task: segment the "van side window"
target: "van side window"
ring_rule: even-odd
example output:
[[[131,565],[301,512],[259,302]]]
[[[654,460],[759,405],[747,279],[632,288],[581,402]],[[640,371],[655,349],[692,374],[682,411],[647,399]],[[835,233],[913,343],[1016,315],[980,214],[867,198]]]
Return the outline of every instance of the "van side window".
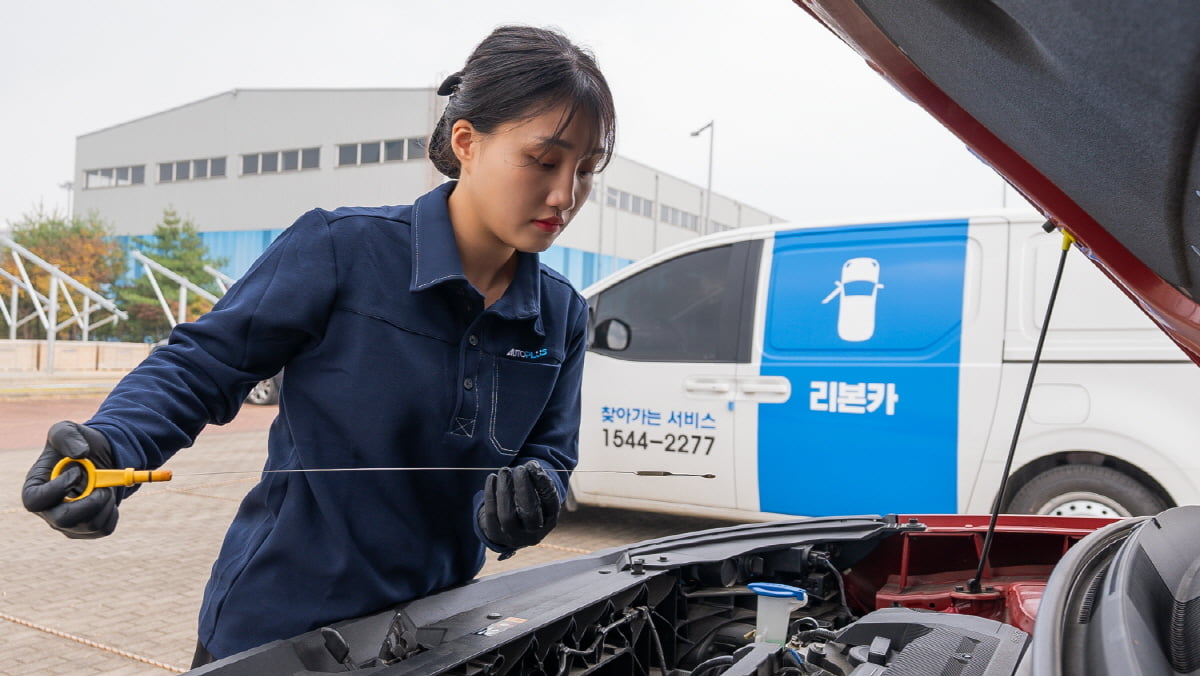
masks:
[[[711,248],[684,255],[667,261],[616,284],[591,299],[593,326],[610,319],[620,320],[629,327],[629,347],[619,351],[593,347],[596,352],[620,359],[637,361],[692,362],[749,362],[755,285],[761,242],[756,240]]]

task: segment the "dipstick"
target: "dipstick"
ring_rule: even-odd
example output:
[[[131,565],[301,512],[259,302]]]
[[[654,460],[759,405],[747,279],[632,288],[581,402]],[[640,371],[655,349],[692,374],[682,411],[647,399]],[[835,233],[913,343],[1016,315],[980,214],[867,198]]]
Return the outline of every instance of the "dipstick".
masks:
[[[94,488],[124,486],[130,486],[141,483],[170,481],[174,477],[171,470],[140,471],[129,468],[118,470],[97,469],[91,461],[85,458],[79,459],[66,457],[62,459],[52,470],[51,479],[57,478],[69,464],[76,463],[83,467],[85,477],[79,495],[64,498],[64,502],[73,502],[91,494]],[[188,472],[184,477],[249,474],[353,472],[410,471],[498,471],[503,468],[481,467],[369,467],[365,468],[334,468],[255,470],[238,470],[207,472]],[[714,479],[716,474],[679,473],[662,470],[579,470],[549,469],[555,472],[615,473],[651,477],[692,477]]]
[[[366,467],[364,468],[328,468],[224,471],[204,472],[188,472],[185,476],[209,476],[235,474],[303,473],[350,472],[422,471],[500,471],[501,467]],[[692,477],[710,479],[716,478],[715,474],[684,473],[658,470],[581,470],[549,469],[545,471],[579,473],[605,473],[628,474],[649,477]]]

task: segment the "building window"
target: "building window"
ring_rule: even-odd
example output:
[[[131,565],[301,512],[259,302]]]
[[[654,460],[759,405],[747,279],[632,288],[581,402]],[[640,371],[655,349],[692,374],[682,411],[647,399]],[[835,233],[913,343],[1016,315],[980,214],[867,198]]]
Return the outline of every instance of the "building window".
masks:
[[[609,186],[606,192],[606,205],[618,208],[636,215],[653,219],[654,211],[654,200],[629,193]],[[663,206],[663,221],[666,217],[668,207]]]
[[[404,161],[405,145],[405,140],[393,140],[384,142],[384,161]]]
[[[145,180],[145,165],[132,165],[134,166],[113,167],[97,169],[85,170],[83,189],[90,189],[120,187],[144,184]]]
[[[242,155],[242,174],[247,175],[298,171],[319,168],[319,147],[306,148],[246,154]]]
[[[353,166],[386,162],[409,161],[417,160],[426,157],[426,139],[422,137],[405,138],[345,144],[338,144],[338,166]]]
[[[163,183],[221,177],[225,176],[226,157],[206,158],[159,163],[159,181]]]
[[[425,158],[427,154],[426,149],[427,140],[423,137],[416,137],[407,139],[407,160],[413,160]]]
[[[362,143],[360,149],[360,155],[359,160],[361,164],[374,163],[380,162],[381,158],[380,150],[381,146],[380,142]]]
[[[665,205],[660,205],[660,219],[662,222],[696,231],[698,231],[699,225],[699,215],[678,209]]]

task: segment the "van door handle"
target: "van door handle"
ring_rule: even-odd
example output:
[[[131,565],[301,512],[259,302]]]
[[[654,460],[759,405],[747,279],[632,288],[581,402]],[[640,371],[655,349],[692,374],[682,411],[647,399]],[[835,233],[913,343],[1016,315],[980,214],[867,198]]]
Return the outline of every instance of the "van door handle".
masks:
[[[685,378],[684,383],[685,390],[690,393],[708,395],[721,395],[730,393],[733,388],[733,384],[731,380],[726,378],[695,376]]]
[[[739,379],[739,391],[745,398],[766,403],[782,403],[787,401],[791,394],[791,383],[788,378],[781,376],[763,376]]]

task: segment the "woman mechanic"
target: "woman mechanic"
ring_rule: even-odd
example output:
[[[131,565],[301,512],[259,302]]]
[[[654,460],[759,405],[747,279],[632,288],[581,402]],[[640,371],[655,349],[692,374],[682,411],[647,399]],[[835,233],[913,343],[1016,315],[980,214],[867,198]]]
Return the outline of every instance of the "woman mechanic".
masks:
[[[199,619],[197,665],[342,619],[359,616],[469,580],[482,568],[485,546],[504,555],[537,543],[554,527],[569,470],[575,467],[588,308],[569,282],[537,260],[586,203],[594,172],[603,168],[613,151],[615,114],[611,93],[592,57],[555,32],[527,27],[501,27],[478,44],[462,71],[447,78],[437,93],[450,98],[429,143],[429,157],[450,180],[406,206],[309,211],[279,237],[209,314],[174,329],[168,342],[122,380],[87,423],[57,422],[23,487],[23,504],[69,538],[95,538],[113,533],[120,503],[133,489],[99,489],[80,501],[63,503],[82,473],[75,464],[51,481],[50,470],[63,456],[91,459],[100,468],[156,468],[193,441],[207,424],[232,421],[252,385],[287,367],[278,416],[271,427],[266,470],[354,467],[504,468],[495,472],[434,470],[415,472],[266,473],[241,503],[207,583]]]

